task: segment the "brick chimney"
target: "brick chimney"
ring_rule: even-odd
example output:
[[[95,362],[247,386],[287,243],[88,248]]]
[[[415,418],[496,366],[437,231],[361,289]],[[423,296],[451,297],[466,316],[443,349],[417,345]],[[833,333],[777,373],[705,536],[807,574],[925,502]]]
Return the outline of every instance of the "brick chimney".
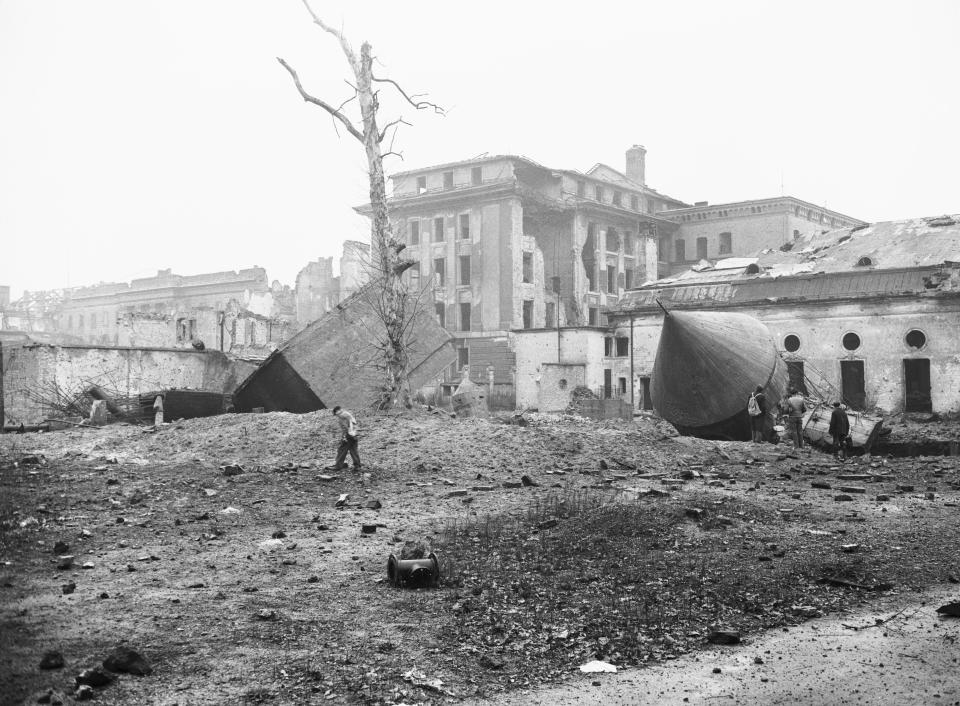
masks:
[[[629,179],[644,186],[645,184],[645,159],[646,149],[640,145],[634,145],[626,151],[626,174]]]

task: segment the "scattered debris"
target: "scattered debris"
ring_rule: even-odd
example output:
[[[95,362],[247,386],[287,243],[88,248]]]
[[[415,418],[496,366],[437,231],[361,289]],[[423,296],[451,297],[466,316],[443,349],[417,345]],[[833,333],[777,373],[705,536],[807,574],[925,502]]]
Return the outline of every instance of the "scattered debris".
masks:
[[[710,644],[727,645],[739,644],[741,640],[739,631],[731,630],[712,630],[708,635],[707,640]]]
[[[944,605],[938,608],[936,612],[943,615],[953,617],[960,617],[960,601],[956,601]]]
[[[46,670],[59,669],[63,667],[65,663],[63,655],[58,651],[48,651],[44,653],[39,664],[39,669]]]
[[[113,650],[103,662],[103,667],[108,670],[113,672],[134,674],[140,676],[152,674],[152,668],[142,656],[134,650],[126,646],[118,645]]]

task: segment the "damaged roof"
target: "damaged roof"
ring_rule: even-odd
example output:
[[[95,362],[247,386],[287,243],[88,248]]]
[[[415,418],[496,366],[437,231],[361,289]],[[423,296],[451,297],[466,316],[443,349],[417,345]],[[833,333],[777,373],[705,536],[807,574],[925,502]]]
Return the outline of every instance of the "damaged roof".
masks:
[[[730,258],[698,267],[627,292],[612,314],[656,307],[656,300],[682,306],[726,305],[772,303],[788,300],[825,300],[868,296],[944,292],[960,293],[960,215],[943,216],[877,223],[801,236],[778,249],[766,249],[749,258]]]

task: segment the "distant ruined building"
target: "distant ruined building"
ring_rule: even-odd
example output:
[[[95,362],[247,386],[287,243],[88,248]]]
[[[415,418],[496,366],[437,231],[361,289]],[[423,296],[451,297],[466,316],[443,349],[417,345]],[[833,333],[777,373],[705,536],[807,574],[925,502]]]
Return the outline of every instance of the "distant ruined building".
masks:
[[[187,348],[222,351],[237,359],[260,361],[299,330],[335,306],[365,282],[365,264],[368,248],[363,242],[347,241],[340,262],[341,276],[332,277],[332,258],[322,258],[301,270],[294,288],[270,280],[262,267],[187,276],[175,274],[170,269],[158,271],[157,275],[124,283],[104,283],[91,286],[41,292],[27,292],[17,301],[9,302],[9,287],[0,288],[0,330],[21,332],[38,341],[98,346],[145,348]]]

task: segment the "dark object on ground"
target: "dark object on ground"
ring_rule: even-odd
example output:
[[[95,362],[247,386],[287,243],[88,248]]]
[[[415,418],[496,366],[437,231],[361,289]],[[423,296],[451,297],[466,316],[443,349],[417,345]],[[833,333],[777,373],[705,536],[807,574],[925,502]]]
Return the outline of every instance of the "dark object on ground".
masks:
[[[77,701],[84,701],[94,699],[95,693],[92,687],[82,683],[76,690],[74,696]]]
[[[57,669],[64,667],[64,659],[62,654],[57,651],[47,651],[43,656],[39,664],[39,668],[44,670]]]
[[[432,551],[426,558],[398,560],[395,555],[391,554],[388,560],[388,578],[394,586],[401,587],[415,588],[436,587],[439,581],[440,573],[438,557]]]
[[[121,673],[127,673],[137,675],[148,675],[152,673],[152,668],[140,654],[129,648],[118,644],[103,662],[103,667],[111,671]]]
[[[75,591],[76,587],[76,583],[72,581],[62,585],[62,595],[70,595]]]
[[[738,631],[730,630],[712,630],[707,639],[709,643],[721,645],[730,645],[740,643],[740,634]]]
[[[377,524],[363,524],[361,527],[362,534],[367,534],[367,535],[376,533],[377,528]]]
[[[528,475],[523,475],[521,478],[521,482],[523,486],[532,487],[539,486],[539,483],[535,481]]]
[[[949,603],[942,606],[937,609],[937,613],[948,616],[955,617],[960,617],[960,600],[955,602]]]

